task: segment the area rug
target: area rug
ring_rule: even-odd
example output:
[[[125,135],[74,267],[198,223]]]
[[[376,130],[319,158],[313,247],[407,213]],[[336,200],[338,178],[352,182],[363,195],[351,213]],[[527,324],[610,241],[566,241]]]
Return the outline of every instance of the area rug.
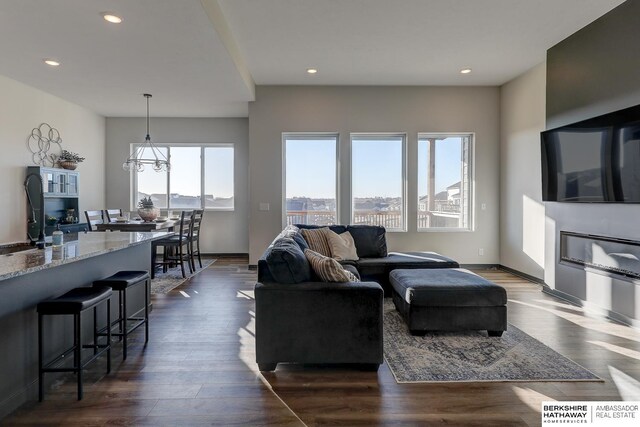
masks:
[[[187,278],[183,278],[180,266],[169,268],[166,273],[163,273],[161,269],[157,270],[154,278],[151,282],[151,294],[166,294],[186,281],[190,278],[199,273],[215,262],[215,259],[203,259],[202,262],[203,267],[199,268],[198,262],[196,260],[196,268],[195,272],[190,274],[187,266],[185,264],[185,269],[187,274]]]
[[[509,323],[508,328],[500,338],[487,336],[486,331],[428,333],[422,337],[412,336],[400,314],[396,311],[393,302],[386,298],[384,306],[384,353],[386,361],[398,383],[447,382],[492,382],[519,381],[602,381],[599,377],[553,350]]]

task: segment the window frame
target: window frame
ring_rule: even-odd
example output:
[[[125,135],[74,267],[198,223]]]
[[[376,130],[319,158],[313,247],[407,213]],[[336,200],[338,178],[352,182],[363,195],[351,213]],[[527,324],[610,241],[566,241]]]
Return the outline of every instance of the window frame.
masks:
[[[286,179],[287,175],[286,154],[287,139],[304,140],[335,140],[335,171],[336,169],[335,182],[336,212],[336,224],[341,224],[340,217],[341,212],[340,205],[340,136],[339,132],[283,132],[281,137],[282,147],[282,188],[282,204],[281,208],[282,214],[282,227],[284,228],[288,225],[287,216],[287,206]]]
[[[401,191],[402,203],[402,224],[401,228],[395,229],[386,228],[386,232],[397,233],[406,233],[408,230],[408,200],[407,193],[408,189],[407,166],[407,132],[351,132],[349,139],[350,159],[349,170],[350,174],[349,181],[350,205],[350,223],[354,225],[355,206],[353,190],[353,175],[354,167],[353,144],[354,138],[369,138],[373,140],[382,140],[385,138],[395,138],[400,137],[402,142],[401,167],[401,175],[402,187]]]
[[[419,213],[420,195],[418,190],[420,177],[418,173],[421,159],[416,154],[416,224],[415,222],[417,232],[438,233],[448,232],[457,233],[470,233],[475,231],[476,218],[475,205],[475,144],[476,136],[475,132],[418,132],[416,141],[418,150],[421,139],[444,137],[468,137],[468,156],[469,160],[468,169],[469,192],[468,213],[469,222],[468,227],[464,228],[458,227],[437,227],[419,228]]]
[[[201,204],[200,208],[206,211],[221,212],[233,212],[236,208],[236,199],[235,170],[236,154],[235,143],[154,143],[155,146],[161,148],[167,148],[167,158],[171,163],[171,148],[182,148],[195,147],[200,148],[200,172],[201,170],[200,182],[201,192],[200,190]],[[233,207],[229,208],[219,208],[205,207],[205,157],[204,153],[206,148],[222,148],[225,147],[231,147],[233,151]],[[131,181],[130,211],[136,211],[138,203],[137,197],[138,191],[138,175],[136,171],[131,171],[132,176]],[[169,201],[170,201],[171,189],[170,183],[171,177],[171,171],[169,170],[166,175],[167,201],[167,207],[159,208],[162,210],[187,210],[190,208],[171,207]],[[137,149],[145,145],[144,143],[130,143],[130,149],[132,153]]]

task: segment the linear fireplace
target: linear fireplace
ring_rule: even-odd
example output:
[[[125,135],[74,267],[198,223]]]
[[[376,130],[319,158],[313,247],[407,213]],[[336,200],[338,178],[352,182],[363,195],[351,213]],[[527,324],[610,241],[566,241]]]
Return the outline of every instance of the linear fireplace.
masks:
[[[572,232],[560,231],[560,259],[561,263],[583,266],[585,269],[589,269],[633,279],[640,279],[640,241]]]

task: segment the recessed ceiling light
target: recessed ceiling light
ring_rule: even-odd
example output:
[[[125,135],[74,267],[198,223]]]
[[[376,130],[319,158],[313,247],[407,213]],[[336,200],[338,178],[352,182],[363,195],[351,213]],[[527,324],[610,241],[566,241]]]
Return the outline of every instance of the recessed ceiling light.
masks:
[[[306,70],[308,74],[315,74],[319,71],[315,68],[309,68]]]
[[[112,13],[108,12],[104,12],[103,14],[102,12],[103,19],[111,23],[118,24],[122,22],[122,18]]]
[[[462,74],[467,74],[471,73],[472,69],[470,68],[463,68],[465,69],[461,69],[460,72]]]
[[[50,66],[55,67],[59,66],[60,64],[60,62],[52,59],[43,59],[44,63]]]

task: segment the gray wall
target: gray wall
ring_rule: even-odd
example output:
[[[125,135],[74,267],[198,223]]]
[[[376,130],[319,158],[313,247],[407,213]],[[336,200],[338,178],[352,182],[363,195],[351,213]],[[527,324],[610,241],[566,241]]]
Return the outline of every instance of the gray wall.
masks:
[[[105,183],[104,155],[105,151],[105,119],[92,111],[6,77],[0,75],[0,148],[2,152],[0,159],[0,172],[3,184],[0,188],[0,200],[6,201],[3,210],[3,225],[0,229],[0,243],[27,241],[27,203],[23,185],[27,166],[34,165],[31,153],[27,147],[27,140],[33,129],[45,122],[58,129],[61,135],[63,148],[77,153],[86,158],[85,162],[80,163],[77,170],[80,174],[79,191],[79,206],[81,210],[104,203]]]
[[[248,148],[248,120],[244,118],[152,118],[150,124],[152,140],[157,143],[234,143],[235,151],[234,173],[235,177],[235,211],[207,211],[204,218],[201,245],[202,251],[208,253],[248,253],[249,241],[247,224],[248,220]],[[129,154],[130,144],[143,142],[146,129],[145,118],[106,118],[106,207],[136,210],[130,205],[132,189],[129,174],[123,171],[122,164]],[[94,206],[99,209],[104,207]]]
[[[500,264],[540,279],[544,279],[544,246],[545,210],[541,198],[540,133],[545,128],[545,83],[546,69],[544,62],[502,86],[500,91],[501,97],[500,192]]]
[[[282,189],[283,185],[282,132],[338,132],[340,137],[339,196],[341,207],[341,223],[348,223],[350,216],[350,157],[349,136],[351,132],[407,132],[408,180],[407,184],[408,232],[388,233],[388,250],[433,250],[453,257],[463,263],[499,263],[498,225],[499,207],[499,89],[495,87],[444,87],[260,86],[256,88],[256,99],[249,107],[250,171],[250,261],[253,265],[282,227]],[[417,132],[475,132],[475,232],[417,232],[416,220],[417,216]],[[260,202],[270,204],[270,211],[258,211]],[[478,248],[484,248],[484,256],[478,256]],[[486,210],[479,209],[482,203],[486,203]]]
[[[547,54],[547,129],[635,105],[640,103],[640,80],[637,73],[640,68],[640,58],[635,52],[635,46],[640,39],[640,28],[637,24],[637,18],[640,14],[640,0],[630,0],[550,49]],[[629,205],[546,203],[546,233],[548,241],[545,257],[545,281],[551,288],[583,301],[588,306],[608,312],[613,316],[627,321],[640,320],[640,287],[629,282],[617,280],[558,264],[559,248],[559,232],[563,230],[581,232],[640,240],[640,225],[637,220],[640,209],[638,205]]]

